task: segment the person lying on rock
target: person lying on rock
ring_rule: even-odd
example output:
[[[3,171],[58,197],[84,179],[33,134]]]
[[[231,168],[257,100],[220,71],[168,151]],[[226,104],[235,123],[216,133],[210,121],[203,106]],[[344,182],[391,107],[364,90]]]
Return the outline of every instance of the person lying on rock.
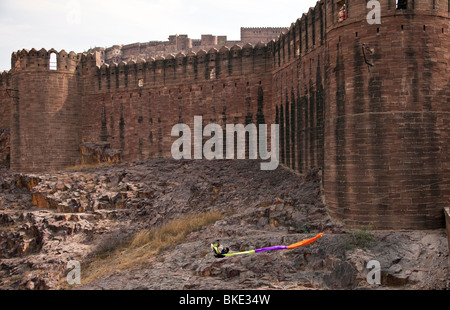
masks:
[[[219,240],[217,240],[216,243],[211,244],[211,247],[213,251],[215,256],[219,258],[223,258],[225,256],[222,254],[226,254],[229,253],[229,248],[225,247],[225,248],[221,245]]]

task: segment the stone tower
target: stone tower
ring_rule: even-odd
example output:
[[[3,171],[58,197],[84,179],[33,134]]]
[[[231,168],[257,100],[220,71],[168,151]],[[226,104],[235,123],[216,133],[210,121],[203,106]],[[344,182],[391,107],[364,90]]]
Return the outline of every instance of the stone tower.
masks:
[[[449,171],[450,115],[450,77],[449,0],[405,1],[381,0],[381,24],[368,24],[367,16],[372,8],[367,8],[366,1],[347,1],[346,20],[336,22],[336,1],[325,1],[328,19],[326,84],[324,184],[328,205],[334,216],[341,219],[349,226],[363,226],[387,229],[394,227],[398,229],[407,228],[430,229],[443,226],[443,208],[447,205],[450,192]]]
[[[79,148],[81,140],[80,121],[81,103],[79,77],[79,66],[81,55],[62,51],[58,53],[54,49],[48,51],[44,49],[38,50],[33,49],[20,51],[12,54],[11,84],[13,91],[11,111],[11,169],[26,172],[34,172],[64,168],[75,164],[79,156]]]
[[[272,75],[272,105],[276,106],[275,122],[280,124],[280,157],[283,164],[297,171],[306,172],[314,168],[323,168],[323,187],[327,205],[332,215],[349,227],[368,227],[378,229],[432,229],[444,226],[443,208],[448,205],[450,194],[449,170],[450,120],[449,108],[450,78],[449,2],[445,0],[414,1],[410,0],[399,3],[394,0],[369,1],[357,0],[322,0],[294,23],[287,32],[267,46],[274,51]],[[377,7],[381,23],[371,23],[372,10]]]

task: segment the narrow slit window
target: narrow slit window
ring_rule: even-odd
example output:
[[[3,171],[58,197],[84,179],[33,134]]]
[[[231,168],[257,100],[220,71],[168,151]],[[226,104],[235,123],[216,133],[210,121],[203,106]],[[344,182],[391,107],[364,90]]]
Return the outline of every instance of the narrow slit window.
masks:
[[[397,0],[397,9],[400,10],[407,9],[407,0]]]
[[[57,70],[57,57],[55,53],[51,53],[50,55],[49,64],[49,69],[52,70]]]

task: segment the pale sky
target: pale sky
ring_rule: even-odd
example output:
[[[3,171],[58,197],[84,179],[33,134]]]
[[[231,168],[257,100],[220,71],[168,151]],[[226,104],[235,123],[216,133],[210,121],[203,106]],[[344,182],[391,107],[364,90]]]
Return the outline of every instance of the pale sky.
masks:
[[[240,27],[288,27],[316,4],[317,0],[270,0],[236,0],[218,1],[196,0],[131,0],[125,1],[111,0],[0,0],[0,72],[11,69],[11,53],[18,50],[34,48],[38,50],[42,48],[79,52],[83,52],[92,47],[108,47],[115,45],[154,41],[167,41],[169,36],[175,34],[188,34],[191,39],[200,39],[202,34],[227,35],[229,40],[240,40]]]

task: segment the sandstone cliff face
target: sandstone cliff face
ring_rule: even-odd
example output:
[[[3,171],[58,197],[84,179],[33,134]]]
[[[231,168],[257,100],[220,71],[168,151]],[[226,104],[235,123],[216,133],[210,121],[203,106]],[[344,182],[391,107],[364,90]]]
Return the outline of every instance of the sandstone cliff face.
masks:
[[[447,288],[448,250],[445,230],[406,232],[348,232],[330,218],[322,199],[320,170],[301,176],[283,168],[270,172],[260,171],[258,161],[189,161],[151,160],[78,171],[31,175],[16,175],[4,170],[0,172],[0,289],[9,289],[179,289],[347,289],[374,288],[367,283],[367,262],[378,259],[382,267],[382,288],[423,289],[443,289]],[[68,262],[76,259],[83,264],[109,238],[118,242],[141,231],[148,230],[187,214],[202,214],[218,210],[225,215],[221,220],[188,235],[183,243],[168,248],[155,256],[149,256],[143,267],[112,271],[108,274],[88,283],[83,283],[83,268],[81,272],[82,286],[69,287],[65,282]],[[313,236],[322,231],[326,235],[313,245],[291,251],[267,253],[217,260],[209,250],[210,243],[218,239],[235,251],[296,242]]]

